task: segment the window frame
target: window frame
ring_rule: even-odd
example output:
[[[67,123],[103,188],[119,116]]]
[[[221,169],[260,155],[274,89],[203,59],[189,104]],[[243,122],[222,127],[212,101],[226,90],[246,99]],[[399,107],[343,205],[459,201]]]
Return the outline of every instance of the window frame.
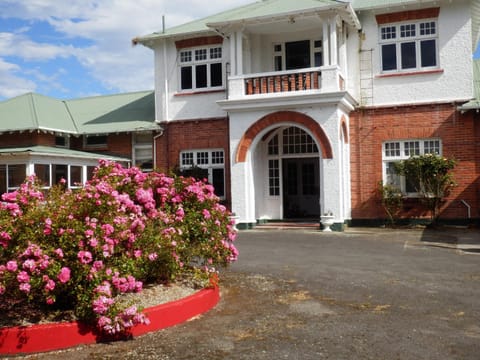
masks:
[[[439,33],[438,18],[426,18],[424,19],[412,20],[382,24],[378,26],[379,51],[380,63],[380,74],[399,74],[403,73],[427,71],[440,69],[439,43]],[[421,63],[426,59],[433,59],[431,52],[426,53],[422,53],[424,45],[434,40],[434,65],[427,64],[425,66]],[[402,53],[402,49],[407,51],[407,48],[414,51],[415,59],[415,66],[403,66],[408,60],[413,61]],[[390,55],[390,59],[395,61],[394,67],[390,67],[386,68],[387,63],[385,61],[386,55]],[[392,50],[388,51],[384,51],[388,47],[395,48],[395,55]],[[432,34],[432,28],[435,33]],[[412,42],[415,46],[412,48]]]
[[[226,188],[225,165],[226,160],[224,149],[220,148],[211,148],[207,149],[192,149],[179,151],[179,169],[182,171],[191,169],[195,167],[202,169],[207,170],[208,174],[207,180],[209,184],[213,185],[215,188],[215,194],[223,201],[226,197]],[[221,195],[217,195],[219,194],[218,188],[214,186],[214,173],[220,168],[223,172],[223,179],[222,181],[223,187]]]
[[[408,159],[413,156],[417,156],[424,155],[429,153],[439,155],[441,156],[443,151],[441,138],[421,138],[417,139],[389,140],[382,142],[382,180],[384,185],[391,185],[396,187],[407,197],[415,198],[420,196],[419,192],[409,191],[405,176],[396,174],[390,173],[391,165],[397,162]],[[429,151],[432,149],[438,150],[436,152]],[[396,145],[393,147],[390,145]]]
[[[132,162],[133,166],[139,167],[143,172],[149,172],[153,171],[154,164],[153,163],[153,139],[154,137],[153,132],[136,132],[132,134]],[[148,167],[142,167],[143,164],[148,164],[149,163],[152,165]],[[149,151],[149,156],[143,154]]]
[[[222,45],[218,44],[184,48],[178,50],[178,90],[180,93],[199,92],[217,90],[223,90],[225,87],[224,60],[224,50]],[[220,85],[212,85],[214,73],[213,67],[220,65]],[[205,65],[205,77],[206,85],[204,86],[197,85],[199,73],[198,70]],[[190,79],[191,87],[183,87],[184,78],[183,71],[190,69]]]

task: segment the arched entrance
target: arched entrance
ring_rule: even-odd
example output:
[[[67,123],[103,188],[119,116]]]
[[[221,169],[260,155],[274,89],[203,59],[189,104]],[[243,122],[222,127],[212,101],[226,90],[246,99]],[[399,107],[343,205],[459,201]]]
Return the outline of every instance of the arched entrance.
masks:
[[[293,219],[318,218],[320,214],[320,160],[318,147],[313,138],[304,130],[295,126],[283,126],[270,131],[265,137],[267,160],[268,180],[264,186],[268,188],[267,192],[271,202],[277,197],[280,203],[280,217],[286,219]],[[270,209],[263,209],[268,213]]]

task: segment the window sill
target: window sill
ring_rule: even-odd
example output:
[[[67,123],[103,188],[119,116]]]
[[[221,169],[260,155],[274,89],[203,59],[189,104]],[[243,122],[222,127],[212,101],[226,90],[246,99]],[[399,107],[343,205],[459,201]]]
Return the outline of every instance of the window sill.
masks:
[[[444,72],[444,70],[442,69],[436,69],[432,70],[423,70],[408,72],[397,72],[393,73],[383,74],[376,75],[376,78],[381,78],[398,77],[407,76],[418,75],[439,74]]]
[[[186,92],[178,92],[173,95],[175,96],[182,96],[201,95],[208,94],[225,92],[225,89],[218,89],[216,90],[201,90]]]

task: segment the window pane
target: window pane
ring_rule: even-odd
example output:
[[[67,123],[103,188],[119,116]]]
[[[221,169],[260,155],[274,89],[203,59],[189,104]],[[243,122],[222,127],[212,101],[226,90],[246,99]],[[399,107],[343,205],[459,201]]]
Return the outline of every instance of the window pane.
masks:
[[[387,26],[389,27],[385,27],[381,28],[381,36],[382,40],[396,39],[396,27],[394,26]]]
[[[420,35],[435,35],[436,33],[436,23],[434,22],[427,22],[425,23],[420,23]]]
[[[180,54],[180,61],[183,62],[190,62],[192,59],[192,55],[191,51],[182,51]]]
[[[416,68],[416,49],[415,42],[410,42],[406,43],[402,43],[401,46],[401,57],[402,69]]]
[[[203,88],[207,87],[207,65],[198,65],[195,67],[196,87],[197,88]]]
[[[89,146],[103,146],[107,145],[107,136],[105,135],[99,135],[97,136],[87,136],[86,139],[86,145]]]
[[[429,40],[421,41],[421,66],[424,67],[436,66],[436,40],[432,39],[433,40]]]
[[[220,47],[216,48],[211,48],[210,51],[210,58],[213,59],[221,59],[222,57],[222,48]]]
[[[26,165],[24,164],[16,164],[14,165],[8,165],[8,184],[9,188],[18,187],[25,181],[26,177]]]
[[[322,66],[323,64],[323,59],[322,52],[315,52],[314,55],[314,66],[317,67]]]
[[[383,71],[387,71],[397,69],[397,67],[396,44],[390,44],[386,45],[382,45],[382,67]]]
[[[184,166],[193,165],[193,153],[191,152],[185,152],[181,154],[181,165]]]
[[[222,64],[220,63],[210,64],[210,79],[211,83],[210,85],[211,87],[222,86]]]
[[[81,186],[82,182],[82,167],[80,166],[70,166],[70,187]]]
[[[276,160],[269,160],[269,195],[272,196],[277,196],[280,194],[279,181],[279,160],[275,159]]]
[[[399,189],[401,188],[401,186],[400,175],[397,174],[395,170],[395,164],[394,162],[390,162],[386,164],[386,183],[395,187]]]
[[[181,88],[182,90],[187,89],[192,89],[192,67],[188,66],[190,67],[182,67],[181,70]]]
[[[197,156],[196,163],[198,165],[208,165],[209,162],[208,157],[209,153],[207,152],[197,152]]]
[[[224,156],[223,151],[213,151],[212,154],[212,164],[223,164],[224,162]]]
[[[55,183],[59,183],[61,179],[67,180],[68,165],[62,165],[54,164],[53,163],[52,168],[53,179]]]
[[[197,61],[202,60],[206,60],[207,58],[207,49],[197,49],[199,50],[195,50],[195,60]]]
[[[274,70],[277,71],[281,71],[282,69],[282,57],[280,56],[275,56],[274,59]]]
[[[310,43],[310,40],[300,41],[285,43],[286,63],[286,70],[306,68],[310,67]]]
[[[47,164],[34,164],[34,172],[38,180],[45,186],[51,186],[50,181],[50,166]]]
[[[221,169],[212,169],[212,185],[214,186],[215,194],[220,197],[224,197],[225,196],[224,183],[224,170],[223,168]]]
[[[415,24],[406,24],[400,26],[400,35],[402,38],[411,37],[415,37],[416,33]]]

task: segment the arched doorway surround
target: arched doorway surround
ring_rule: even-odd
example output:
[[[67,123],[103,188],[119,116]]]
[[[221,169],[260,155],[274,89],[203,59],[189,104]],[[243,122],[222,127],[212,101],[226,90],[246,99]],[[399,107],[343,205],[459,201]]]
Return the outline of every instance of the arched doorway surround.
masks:
[[[301,113],[290,111],[280,111],[265,116],[250,126],[241,138],[236,152],[235,161],[238,163],[246,161],[247,155],[251,145],[256,136],[265,129],[275,124],[285,122],[303,125],[313,135],[320,147],[323,159],[331,159],[333,156],[332,147],[328,138],[324,131],[318,123],[310,117]]]

